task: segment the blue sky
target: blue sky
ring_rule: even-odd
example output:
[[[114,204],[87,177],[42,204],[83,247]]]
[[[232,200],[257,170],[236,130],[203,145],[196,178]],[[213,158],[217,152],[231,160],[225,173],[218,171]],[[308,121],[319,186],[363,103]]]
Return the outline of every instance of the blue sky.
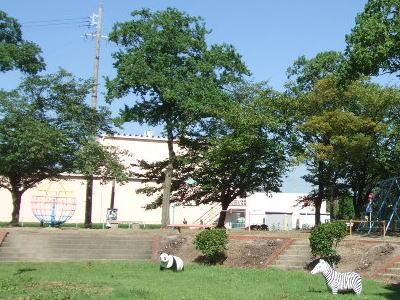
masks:
[[[301,55],[311,58],[321,51],[333,50],[342,51],[345,47],[345,35],[349,33],[355,22],[355,16],[363,10],[366,0],[338,0],[332,1],[310,0],[282,0],[278,1],[268,0],[238,1],[228,0],[150,0],[146,1],[104,0],[104,34],[110,32],[115,22],[129,20],[131,11],[145,7],[155,10],[174,7],[196,16],[201,16],[212,31],[208,38],[209,43],[228,43],[233,45],[242,56],[243,60],[249,68],[255,81],[267,80],[273,88],[281,91],[286,80],[286,69]],[[79,77],[87,78],[92,77],[95,42],[81,37],[85,33],[94,31],[84,26],[84,18],[97,11],[98,0],[71,0],[65,1],[43,0],[1,0],[0,9],[19,20],[23,27],[24,38],[36,42],[42,49],[48,72],[54,72],[61,66]],[[116,73],[113,68],[111,54],[117,48],[104,40],[101,46],[101,57],[100,76],[112,76]],[[298,177],[304,173],[304,169],[298,168],[285,181],[282,191],[295,192],[307,192],[311,188]],[[15,87],[22,75],[17,72],[0,73],[0,87],[8,89]],[[124,134],[142,134],[145,129],[133,124],[124,127]],[[133,101],[130,99],[113,102],[112,111],[116,113],[124,101]],[[102,93],[104,89],[100,87],[99,103],[104,104]],[[100,86],[103,86],[104,80],[100,80]]]

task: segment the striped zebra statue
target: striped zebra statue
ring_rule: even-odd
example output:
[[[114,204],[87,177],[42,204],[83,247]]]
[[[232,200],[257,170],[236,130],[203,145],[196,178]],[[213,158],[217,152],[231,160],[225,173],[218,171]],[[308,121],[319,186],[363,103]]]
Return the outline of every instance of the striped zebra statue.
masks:
[[[362,290],[362,281],[360,276],[358,273],[352,272],[341,273],[336,271],[324,260],[320,259],[318,264],[315,266],[311,272],[311,274],[315,274],[322,273],[326,280],[327,284],[332,291],[333,294],[337,294],[339,290],[340,291],[346,291],[353,290],[356,294],[360,294]]]

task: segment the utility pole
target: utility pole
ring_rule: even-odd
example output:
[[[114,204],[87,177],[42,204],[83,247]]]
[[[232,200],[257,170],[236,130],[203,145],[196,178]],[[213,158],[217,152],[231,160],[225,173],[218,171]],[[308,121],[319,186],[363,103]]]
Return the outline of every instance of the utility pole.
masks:
[[[102,35],[103,17],[103,2],[104,1],[100,0],[100,2],[97,14],[93,13],[90,22],[90,26],[95,26],[96,30],[94,33],[86,33],[83,37],[91,37],[96,39],[96,45],[94,66],[93,79],[92,102],[92,108],[97,110],[98,98],[97,100],[98,93],[98,89],[100,57],[100,52],[101,38],[108,38]],[[84,225],[87,229],[92,227],[92,216],[93,184],[94,182],[92,173],[87,179],[86,194],[85,217]],[[95,133],[92,134],[95,135]]]
[[[97,105],[98,83],[99,68],[100,58],[100,47],[102,35],[103,17],[103,3],[101,0],[98,10],[97,19],[95,24],[96,26],[96,35],[95,33],[96,40],[96,44],[95,61],[94,66],[93,81],[94,87],[93,85],[92,102],[92,107],[97,110]],[[95,21],[94,18],[96,15],[93,14],[93,21]]]

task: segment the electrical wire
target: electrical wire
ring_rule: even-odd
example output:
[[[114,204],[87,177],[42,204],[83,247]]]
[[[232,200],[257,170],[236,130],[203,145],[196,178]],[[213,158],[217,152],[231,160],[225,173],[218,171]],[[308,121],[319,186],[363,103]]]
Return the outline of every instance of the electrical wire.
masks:
[[[89,19],[89,17],[81,17],[79,18],[72,18],[56,19],[45,20],[33,21],[29,21],[23,22],[23,24],[40,23],[58,22],[59,22],[75,20],[82,20]]]
[[[43,24],[27,25],[23,25],[23,28],[28,28],[45,27],[59,26],[66,25],[90,25],[90,22],[88,21],[82,21],[78,22],[69,22],[53,23]]]

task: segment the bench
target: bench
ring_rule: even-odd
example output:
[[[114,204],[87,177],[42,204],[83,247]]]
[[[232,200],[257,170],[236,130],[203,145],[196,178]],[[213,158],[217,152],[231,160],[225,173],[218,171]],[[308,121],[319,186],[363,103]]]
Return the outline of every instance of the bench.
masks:
[[[167,228],[177,229],[179,233],[181,232],[181,228],[198,228],[209,229],[214,227],[213,225],[209,224],[171,224],[167,225]]]

